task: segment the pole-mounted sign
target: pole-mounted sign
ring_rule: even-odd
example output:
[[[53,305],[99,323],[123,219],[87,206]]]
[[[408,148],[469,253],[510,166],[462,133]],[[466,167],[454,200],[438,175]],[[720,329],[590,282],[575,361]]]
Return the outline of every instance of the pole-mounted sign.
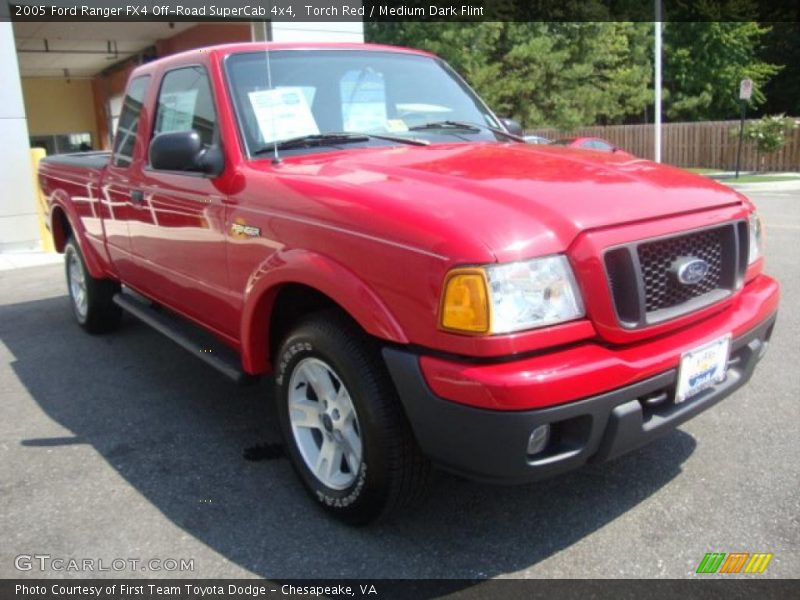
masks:
[[[753,83],[752,79],[748,78],[745,78],[740,81],[739,96],[740,100],[749,101],[752,95]]]
[[[741,105],[741,116],[739,137],[737,149],[735,176],[737,180],[739,176],[740,166],[741,150],[743,139],[743,133],[746,110],[747,102],[749,102],[751,98],[753,89],[753,81],[749,78],[745,78],[740,81],[739,93],[739,97]]]

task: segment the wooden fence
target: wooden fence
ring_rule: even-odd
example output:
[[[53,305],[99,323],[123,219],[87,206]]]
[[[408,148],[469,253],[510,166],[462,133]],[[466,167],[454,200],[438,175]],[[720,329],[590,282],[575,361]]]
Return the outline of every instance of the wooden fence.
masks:
[[[708,121],[688,123],[671,123],[662,125],[662,161],[676,166],[734,170],[736,160],[737,136],[730,133],[733,129],[738,133],[739,121]],[[570,132],[550,128],[529,129],[526,134],[539,135],[552,140],[566,137],[583,136],[600,137],[640,157],[654,159],[654,125],[642,125],[587,126]],[[760,161],[759,171],[800,171],[800,128],[794,128],[782,149],[770,154],[757,156],[755,144],[744,141],[742,148],[741,168],[745,171],[755,171]]]

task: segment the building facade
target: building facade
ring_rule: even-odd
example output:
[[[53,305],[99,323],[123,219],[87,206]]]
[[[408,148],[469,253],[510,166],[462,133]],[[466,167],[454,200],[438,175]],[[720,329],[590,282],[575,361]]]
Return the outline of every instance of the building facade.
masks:
[[[204,46],[247,41],[326,41],[363,42],[363,24],[359,22],[307,23],[254,22],[198,23],[145,22],[141,23],[18,23],[0,22],[0,151],[0,252],[32,251],[40,248],[41,241],[34,175],[30,147],[41,147],[51,154],[96,149],[109,150],[129,73],[138,65],[168,55]]]

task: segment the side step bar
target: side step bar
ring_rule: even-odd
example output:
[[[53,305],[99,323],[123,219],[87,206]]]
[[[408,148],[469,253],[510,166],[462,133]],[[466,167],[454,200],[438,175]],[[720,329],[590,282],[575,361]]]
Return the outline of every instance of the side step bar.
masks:
[[[212,335],[200,329],[184,319],[168,311],[155,308],[146,300],[132,294],[122,292],[114,295],[113,301],[124,310],[153,328],[239,384],[247,384],[255,382],[258,378],[245,373],[242,369],[239,355],[234,351],[220,342]]]

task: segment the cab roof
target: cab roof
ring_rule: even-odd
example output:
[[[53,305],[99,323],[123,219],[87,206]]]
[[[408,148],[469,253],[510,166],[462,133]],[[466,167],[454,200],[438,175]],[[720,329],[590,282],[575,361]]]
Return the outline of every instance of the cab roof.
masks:
[[[231,54],[272,50],[341,50],[391,52],[436,57],[431,53],[406,47],[376,44],[360,43],[314,42],[245,42],[210,46],[194,49],[163,57],[139,67],[135,71],[137,75],[155,70],[164,65],[183,63],[200,55],[212,56],[218,59]]]

